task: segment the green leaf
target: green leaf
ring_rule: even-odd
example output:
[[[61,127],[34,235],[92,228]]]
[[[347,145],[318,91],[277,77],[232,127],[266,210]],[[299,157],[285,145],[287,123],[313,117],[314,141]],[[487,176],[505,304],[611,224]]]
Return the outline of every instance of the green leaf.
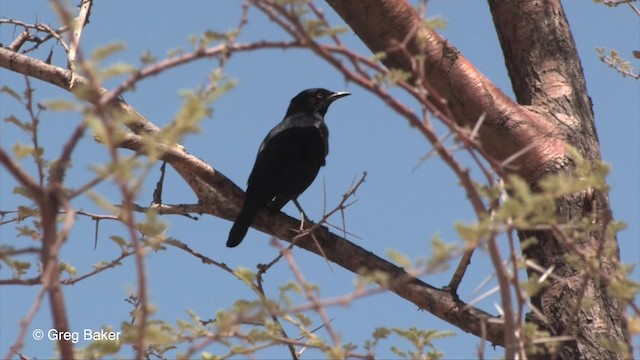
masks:
[[[37,208],[32,208],[24,206],[18,206],[18,221],[21,221],[29,217],[38,216],[39,214],[39,209]]]
[[[33,127],[31,123],[21,121],[20,119],[13,115],[10,115],[4,119],[5,122],[16,125],[19,128],[29,134],[33,134]]]
[[[431,17],[424,20],[424,25],[429,28],[437,30],[440,29],[440,30],[444,29],[448,27],[448,20],[443,17],[439,15],[436,16],[432,17]]]
[[[395,346],[391,346],[390,350],[399,357],[402,358],[408,358],[407,353],[399,349],[399,348]]]
[[[6,93],[15,99],[20,102],[22,100],[21,96],[12,89],[9,87],[5,85],[0,88],[0,92],[2,92]]]
[[[140,58],[140,62],[144,65],[151,65],[156,63],[157,62],[157,58],[152,54],[150,50],[145,50],[141,56]]]
[[[137,68],[132,65],[121,62],[111,65],[104,69],[100,71],[99,75],[101,79],[106,80],[104,79],[109,79],[117,76],[124,75],[129,75],[137,71]]]
[[[76,268],[71,265],[70,264],[63,261],[60,261],[58,265],[58,270],[62,273],[66,273],[72,276],[75,276],[77,272]]]
[[[372,335],[372,336],[375,340],[384,339],[388,338],[391,334],[391,330],[385,327],[379,327],[375,329]]]
[[[167,55],[167,56],[169,59],[178,57],[184,54],[186,52],[182,49],[178,48],[174,49],[172,49],[168,50]]]
[[[253,271],[247,268],[239,267],[233,273],[246,283],[247,285],[252,286],[255,279],[255,275]]]
[[[103,260],[98,263],[92,265],[93,269],[96,270],[100,270],[108,266],[109,264],[109,262]]]
[[[221,358],[217,355],[215,355],[205,351],[205,352],[200,353],[200,356],[202,360],[216,360]]]
[[[100,339],[96,340],[89,344],[85,350],[88,354],[86,355],[90,354],[94,356],[87,356],[87,358],[99,355],[100,357],[104,357],[104,355],[114,354],[120,351],[122,344],[122,333],[114,330],[112,327],[104,327],[100,329],[103,331],[98,331],[99,334],[113,334],[114,338]]]
[[[299,294],[303,291],[302,290],[300,286],[297,282],[293,281],[289,281],[287,284],[279,287],[278,288],[281,293],[292,291],[298,294]]]
[[[124,238],[123,238],[119,236],[113,235],[109,237],[113,242],[114,242],[121,248],[122,252],[126,252],[128,248],[128,246]]]
[[[19,142],[12,147],[12,149],[14,153],[18,159],[22,159],[33,154],[34,153],[34,149],[32,146],[23,144]]]
[[[478,225],[469,225],[461,223],[457,223],[454,225],[458,234],[467,245],[468,246],[475,247],[483,238],[483,234],[479,229]]]
[[[147,211],[145,221],[137,223],[136,227],[144,236],[149,237],[163,237],[168,227],[165,221],[161,221],[159,217],[155,211]]]
[[[61,112],[66,111],[80,111],[80,109],[77,104],[70,101],[64,100],[48,100],[43,103],[44,106],[49,110]]]
[[[122,43],[112,43],[98,48],[93,51],[92,56],[92,60],[99,62],[112,55],[125,49],[125,45]]]
[[[19,261],[8,259],[4,261],[6,261],[9,267],[13,269],[15,274],[15,278],[19,279],[22,275],[26,274],[26,272],[31,268],[31,264],[32,263],[28,262]]]
[[[372,57],[371,58],[372,61],[378,62],[383,60],[386,59],[387,55],[387,53],[383,51],[381,52],[374,53]]]
[[[310,327],[313,323],[311,319],[307,316],[301,313],[298,313],[294,314],[295,317],[301,326],[306,328]]]
[[[34,240],[36,240],[40,239],[40,233],[39,231],[34,229],[27,226],[19,226],[15,228],[18,232],[18,236],[24,236],[29,237]]]
[[[396,85],[401,82],[404,82],[408,80],[412,77],[412,73],[407,71],[401,70],[402,69],[391,68],[388,76],[388,80],[391,85]]]
[[[213,42],[216,41],[224,41],[228,39],[229,38],[229,34],[225,33],[223,33],[211,30],[208,30],[204,32],[203,36],[203,40],[207,43]]]
[[[23,187],[17,186],[18,187],[14,187],[13,192],[14,194],[21,195],[29,199],[32,199],[33,195],[30,191]]]
[[[449,265],[449,261],[452,257],[454,251],[455,251],[459,248],[455,245],[444,242],[439,236],[434,236],[432,239],[432,255],[428,261],[428,268],[430,272],[439,271],[444,271],[448,269]]]
[[[410,259],[405,255],[395,250],[390,249],[392,250],[387,250],[387,253],[391,260],[399,266],[405,268],[405,269],[409,269],[412,267],[412,263]]]

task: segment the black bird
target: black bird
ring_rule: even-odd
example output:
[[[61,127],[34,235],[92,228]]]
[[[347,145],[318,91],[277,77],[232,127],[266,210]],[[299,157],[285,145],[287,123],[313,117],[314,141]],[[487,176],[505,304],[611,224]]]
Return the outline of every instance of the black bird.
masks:
[[[324,121],[324,116],[332,102],[350,94],[346,92],[334,92],[320,88],[306,89],[292,99],[283,120],[268,133],[260,146],[253,169],[248,179],[244,204],[229,234],[227,247],[235,247],[242,241],[249,227],[259,212],[268,204],[270,212],[276,213],[288,202],[295,199],[313,182],[321,166],[325,166],[325,158],[328,153],[328,129]]]

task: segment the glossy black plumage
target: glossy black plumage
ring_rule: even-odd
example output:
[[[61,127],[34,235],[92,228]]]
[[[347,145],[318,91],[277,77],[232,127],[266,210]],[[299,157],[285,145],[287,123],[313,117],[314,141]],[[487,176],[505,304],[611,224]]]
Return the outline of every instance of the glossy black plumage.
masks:
[[[323,119],[330,104],[337,99],[350,94],[341,91],[335,93],[325,89],[316,88],[303,91],[292,99],[284,119],[269,132],[260,146],[253,169],[249,177],[244,204],[229,234],[227,247],[235,247],[242,241],[249,227],[259,212],[267,205],[272,212],[278,211],[289,201],[296,198],[313,182],[320,168],[325,165],[325,158],[328,153],[328,129]]]

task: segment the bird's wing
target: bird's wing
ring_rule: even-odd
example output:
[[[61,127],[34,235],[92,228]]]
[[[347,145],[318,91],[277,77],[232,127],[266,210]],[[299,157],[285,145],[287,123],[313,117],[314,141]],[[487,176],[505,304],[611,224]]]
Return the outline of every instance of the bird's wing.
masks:
[[[312,115],[308,114],[298,114],[287,117],[273,128],[272,128],[263,141],[259,149],[258,154],[262,152],[269,140],[281,133],[289,129],[307,127],[316,127],[319,131],[324,143],[325,149],[325,157],[328,153],[328,129],[323,120],[322,116],[315,114]]]

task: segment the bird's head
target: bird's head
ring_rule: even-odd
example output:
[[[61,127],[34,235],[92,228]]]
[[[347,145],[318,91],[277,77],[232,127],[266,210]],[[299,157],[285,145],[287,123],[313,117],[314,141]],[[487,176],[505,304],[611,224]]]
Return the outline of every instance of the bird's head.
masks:
[[[287,116],[293,115],[299,113],[317,113],[324,116],[332,102],[340,98],[350,95],[348,92],[334,92],[320,88],[306,89],[292,99],[287,112]]]

